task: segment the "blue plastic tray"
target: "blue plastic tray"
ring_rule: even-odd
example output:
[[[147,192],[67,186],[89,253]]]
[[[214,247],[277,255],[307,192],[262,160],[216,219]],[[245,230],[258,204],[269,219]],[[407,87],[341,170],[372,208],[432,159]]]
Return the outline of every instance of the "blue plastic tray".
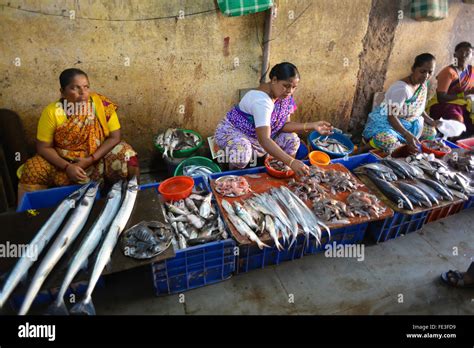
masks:
[[[281,262],[290,261],[304,257],[304,250],[306,243],[305,235],[299,234],[294,244],[288,249],[289,244],[287,243],[284,250],[280,251],[274,246],[274,242],[265,242],[272,247],[260,249],[255,245],[239,245],[239,252],[236,258],[237,265],[236,268],[236,274],[243,273],[257,269],[261,269],[273,265],[279,265]],[[280,238],[280,243],[284,244]]]
[[[366,222],[361,224],[349,226],[331,230],[331,237],[328,241],[328,234],[326,230],[322,230],[322,235],[321,244],[317,244],[316,239],[311,235],[308,243],[306,247],[305,254],[315,254],[320,253],[325,251],[325,247],[334,243],[337,245],[355,244],[359,243],[363,240],[369,223]]]
[[[409,215],[398,212],[394,212],[394,216],[384,220],[378,221],[370,222],[367,231],[374,239],[377,243],[387,241],[387,240],[396,238],[404,234],[415,232],[422,228],[430,211],[425,211],[413,215]]]

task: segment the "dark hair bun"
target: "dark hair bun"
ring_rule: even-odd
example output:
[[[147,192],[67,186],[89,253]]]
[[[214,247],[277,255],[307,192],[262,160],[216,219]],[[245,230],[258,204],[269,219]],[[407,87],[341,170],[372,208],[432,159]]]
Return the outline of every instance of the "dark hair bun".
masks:
[[[279,80],[287,80],[291,78],[298,77],[299,79],[299,74],[298,70],[294,64],[287,62],[283,62],[273,66],[269,74],[269,78],[271,79],[275,77]]]

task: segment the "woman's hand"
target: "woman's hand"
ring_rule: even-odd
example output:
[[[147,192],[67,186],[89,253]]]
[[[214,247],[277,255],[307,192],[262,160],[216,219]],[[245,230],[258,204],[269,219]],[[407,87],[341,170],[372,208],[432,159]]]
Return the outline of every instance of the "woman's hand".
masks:
[[[419,152],[419,148],[417,147],[421,144],[420,143],[419,141],[413,134],[409,133],[405,136],[405,138],[409,151],[412,152]]]
[[[312,128],[322,135],[328,135],[332,133],[333,131],[333,127],[329,122],[325,121],[317,121],[319,122],[315,122],[312,124]]]
[[[291,165],[290,168],[294,171],[297,176],[304,176],[309,174],[309,167],[301,161],[295,159],[291,161]]]
[[[78,158],[74,161],[76,162],[75,164],[81,168],[84,169],[86,169],[92,165],[94,161],[93,160],[91,156],[84,158]]]
[[[66,173],[70,180],[74,182],[86,181],[89,178],[83,168],[76,164],[69,164],[66,169]]]

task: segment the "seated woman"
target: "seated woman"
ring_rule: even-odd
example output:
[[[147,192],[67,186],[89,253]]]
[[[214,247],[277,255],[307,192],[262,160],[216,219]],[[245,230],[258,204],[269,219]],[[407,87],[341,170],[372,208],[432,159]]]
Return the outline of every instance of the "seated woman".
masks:
[[[387,91],[383,103],[369,114],[367,123],[363,132],[363,136],[373,148],[380,149],[389,154],[406,142],[410,151],[418,151],[419,139],[433,139],[436,134],[436,122],[431,119],[424,111],[427,97],[427,83],[435,68],[435,57],[427,52],[416,57],[412,69],[412,73],[408,76],[392,84]]]
[[[443,68],[437,76],[438,85],[437,86],[436,94],[429,102],[427,106],[427,111],[433,119],[437,120],[441,118],[445,119],[456,120],[465,124],[467,136],[474,135],[474,128],[473,124],[474,118],[474,113],[471,100],[474,94],[474,74],[472,65],[468,64],[472,57],[473,51],[473,46],[468,42],[462,42],[456,45],[454,55],[456,63]]]
[[[87,74],[79,69],[67,69],[59,76],[62,98],[48,105],[43,111],[38,124],[36,148],[37,154],[26,162],[23,169],[18,189],[19,201],[24,192],[39,190],[54,186],[62,186],[104,178],[113,181],[139,174],[138,162],[135,151],[128,144],[121,140],[120,125],[116,112],[118,106],[105,97],[90,91],[89,82]]]
[[[247,92],[238,105],[232,108],[218,126],[215,133],[216,144],[229,155],[230,169],[243,168],[248,165],[254,152],[260,157],[267,153],[283,162],[298,174],[309,173],[309,168],[302,162],[294,158],[300,144],[300,139],[296,133],[303,133],[315,130],[322,134],[329,134],[333,127],[327,122],[323,121],[303,123],[291,122],[290,117],[297,107],[292,96],[299,82],[300,77],[297,68],[291,63],[285,62],[276,65],[272,68],[269,74],[271,81],[260,85],[258,89]]]

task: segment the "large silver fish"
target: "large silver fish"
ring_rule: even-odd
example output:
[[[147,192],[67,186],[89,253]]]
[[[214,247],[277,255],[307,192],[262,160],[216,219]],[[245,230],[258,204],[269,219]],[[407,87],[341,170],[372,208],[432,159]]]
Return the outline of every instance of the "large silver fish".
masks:
[[[259,248],[262,249],[269,246],[261,241],[258,237],[242,219],[237,216],[232,206],[228,201],[224,199],[221,204],[226,211],[229,219],[235,227],[240,234],[248,238],[252,241],[256,243]]]
[[[68,311],[64,301],[64,296],[70,284],[81,268],[87,269],[87,264],[88,258],[93,252],[99,244],[110,223],[117,213],[120,206],[122,186],[122,182],[118,181],[110,190],[107,197],[107,202],[99,217],[89,231],[81,244],[79,249],[70,263],[64,279],[56,299],[50,306],[45,314],[60,315],[67,315]]]
[[[33,265],[36,259],[37,258],[27,257],[34,254],[38,256],[53,237],[61,225],[69,211],[74,208],[76,204],[82,197],[90,185],[88,183],[76,191],[75,191],[62,201],[51,216],[45,223],[37,233],[33,239],[29,244],[25,253],[13,268],[6,280],[0,295],[0,309],[18,284],[22,279],[26,279],[29,268]]]
[[[70,314],[80,314],[95,315],[95,308],[92,302],[91,296],[96,284],[106,265],[109,261],[114,248],[131,215],[135,203],[138,190],[137,178],[133,177],[128,183],[124,200],[108,231],[97,256],[93,270],[88,287],[82,301],[74,305],[71,309]]]
[[[43,259],[36,272],[32,280],[19,312],[19,315],[25,315],[28,311],[33,301],[47,277],[68,248],[72,244],[83,228],[91,211],[98,189],[98,184],[93,184],[87,191],[78,206],[74,210],[64,227]]]

